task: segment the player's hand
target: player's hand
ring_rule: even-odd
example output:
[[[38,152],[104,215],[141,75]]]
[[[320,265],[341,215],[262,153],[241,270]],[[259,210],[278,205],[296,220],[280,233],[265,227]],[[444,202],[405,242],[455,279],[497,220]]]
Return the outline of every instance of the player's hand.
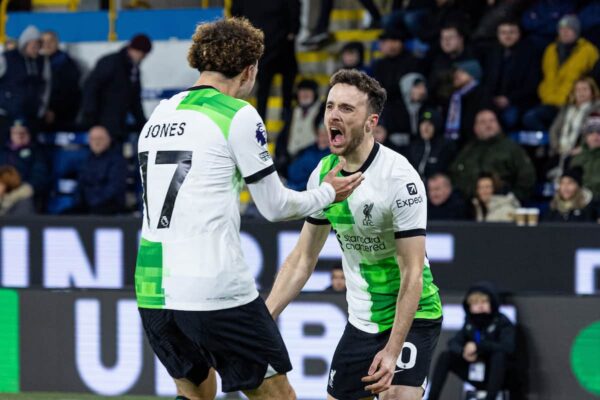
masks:
[[[390,389],[396,368],[396,363],[399,355],[392,352],[385,348],[377,353],[368,371],[368,375],[362,378],[362,382],[371,383],[365,387],[365,390],[369,391],[373,394],[377,394]]]
[[[323,181],[332,185],[336,193],[334,202],[344,201],[361,183],[364,179],[361,172],[358,172],[346,177],[340,177],[336,176],[342,169],[345,165],[345,160],[341,160],[325,177]]]

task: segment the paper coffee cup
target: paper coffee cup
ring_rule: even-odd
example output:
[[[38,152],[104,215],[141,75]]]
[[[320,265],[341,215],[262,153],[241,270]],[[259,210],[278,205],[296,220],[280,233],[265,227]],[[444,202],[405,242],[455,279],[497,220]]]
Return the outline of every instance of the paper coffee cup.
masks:
[[[518,226],[525,226],[527,223],[527,218],[528,212],[526,208],[518,208],[515,213],[515,221]]]
[[[538,224],[540,211],[538,208],[527,208],[527,225],[531,226],[535,226]]]

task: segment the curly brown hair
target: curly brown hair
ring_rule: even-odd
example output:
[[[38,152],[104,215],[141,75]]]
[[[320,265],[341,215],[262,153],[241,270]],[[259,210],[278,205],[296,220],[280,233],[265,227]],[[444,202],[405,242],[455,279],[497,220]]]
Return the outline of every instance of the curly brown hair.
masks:
[[[20,175],[17,170],[13,167],[8,165],[0,166],[0,183],[3,183],[6,187],[6,191],[7,193],[17,188],[21,185],[21,179]]]
[[[264,34],[260,29],[256,28],[245,18],[229,18],[213,22],[198,25],[192,38],[193,42],[188,53],[188,62],[191,67],[201,72],[206,71],[218,72],[229,78],[233,78],[242,72],[244,68],[255,64],[260,58],[264,51]]]
[[[353,69],[344,69],[335,73],[330,79],[330,87],[332,87],[336,84],[347,84],[355,87],[360,91],[367,94],[368,98],[368,105],[371,112],[379,115],[382,111],[387,97],[386,91],[377,80],[369,76],[364,72]]]

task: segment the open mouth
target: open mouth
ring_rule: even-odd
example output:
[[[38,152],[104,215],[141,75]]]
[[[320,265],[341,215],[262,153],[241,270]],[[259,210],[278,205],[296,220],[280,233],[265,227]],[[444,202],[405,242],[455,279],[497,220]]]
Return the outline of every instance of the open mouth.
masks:
[[[331,127],[330,130],[330,143],[335,146],[343,144],[344,140],[344,134],[342,130],[338,127]]]

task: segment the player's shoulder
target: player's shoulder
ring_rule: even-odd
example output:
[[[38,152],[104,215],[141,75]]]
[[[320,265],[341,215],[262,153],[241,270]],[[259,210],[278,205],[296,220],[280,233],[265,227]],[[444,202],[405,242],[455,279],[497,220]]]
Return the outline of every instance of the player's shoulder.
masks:
[[[389,179],[397,179],[401,180],[406,179],[414,179],[415,174],[418,178],[418,174],[414,168],[404,156],[395,151],[380,144],[379,145],[379,149],[381,160],[380,170],[386,174]]]
[[[248,108],[254,109],[248,102],[226,95],[211,87],[198,87],[196,88],[191,88],[175,96],[179,100],[177,108],[184,109],[206,113],[214,113],[219,114],[231,120],[241,110]]]

